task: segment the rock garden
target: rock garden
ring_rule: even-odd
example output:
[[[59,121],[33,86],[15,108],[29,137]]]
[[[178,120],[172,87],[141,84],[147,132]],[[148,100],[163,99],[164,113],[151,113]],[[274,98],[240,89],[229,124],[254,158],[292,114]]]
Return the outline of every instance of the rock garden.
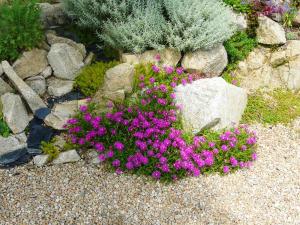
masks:
[[[75,0],[47,1],[13,0],[0,2],[0,181],[0,218],[4,224],[193,224],[299,224],[300,166],[300,2],[296,0],[158,0]]]

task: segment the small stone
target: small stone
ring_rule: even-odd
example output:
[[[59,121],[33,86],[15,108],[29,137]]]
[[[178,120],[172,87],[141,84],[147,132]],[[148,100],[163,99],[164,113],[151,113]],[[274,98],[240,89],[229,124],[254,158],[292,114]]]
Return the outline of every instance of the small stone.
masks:
[[[84,66],[83,60],[84,58],[82,54],[77,50],[73,47],[67,44],[63,43],[57,43],[52,45],[47,57],[48,57],[49,64],[50,64],[54,72],[54,76],[58,78],[70,80],[74,80],[78,74],[79,70]]]
[[[49,159],[49,155],[38,155],[33,158],[34,165],[38,166],[36,167],[41,167],[47,164],[47,163]]]
[[[22,56],[14,63],[13,67],[16,72],[20,78],[25,79],[29,77],[35,76],[42,72],[48,65],[47,56],[47,51],[40,49],[33,49],[33,50],[26,52],[24,52]]]
[[[60,97],[72,91],[73,87],[74,81],[58,79],[53,77],[47,80],[48,87],[48,91],[49,95],[57,97]]]
[[[54,159],[52,163],[55,164],[59,164],[75,162],[79,161],[81,159],[76,150],[71,150],[64,152],[60,153],[58,157],[55,159]]]
[[[0,96],[6,93],[11,92],[11,93],[15,91],[9,86],[11,85],[8,85],[1,77],[0,80]],[[0,65],[1,67],[1,63]]]
[[[46,91],[46,81],[44,77],[42,76],[34,76],[36,77],[31,77],[25,80],[27,81],[25,81],[38,95],[42,96]]]
[[[49,65],[48,67],[46,67],[44,71],[42,71],[40,75],[44,77],[45,78],[47,78],[51,76],[52,74],[52,69]]]
[[[23,132],[29,123],[29,116],[20,96],[12,93],[7,93],[1,96],[1,100],[3,108],[3,113],[4,119],[14,134],[20,133]]]
[[[195,52],[191,52],[186,54],[183,59],[182,62],[182,67],[191,72],[196,72],[205,74],[208,77],[212,77],[219,76],[223,71],[227,65],[228,63],[227,53],[223,45],[221,45],[209,50],[199,50]]]
[[[272,45],[281,44],[285,44],[286,42],[286,38],[284,28],[278,23],[265,16],[259,16],[258,19],[259,26],[257,29],[257,39],[259,43],[263,44]]]

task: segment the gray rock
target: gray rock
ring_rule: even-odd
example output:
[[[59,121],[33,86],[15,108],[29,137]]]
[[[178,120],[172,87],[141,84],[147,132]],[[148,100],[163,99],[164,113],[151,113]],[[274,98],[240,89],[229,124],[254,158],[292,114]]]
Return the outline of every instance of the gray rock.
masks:
[[[46,67],[44,71],[42,71],[40,75],[44,77],[45,78],[47,78],[51,76],[52,74],[52,70],[51,66],[47,66],[49,67]]]
[[[46,81],[44,77],[42,76],[34,76],[36,77],[31,77],[25,80],[27,81],[25,81],[38,95],[42,96],[46,91]]]
[[[285,44],[286,42],[286,38],[284,28],[278,23],[265,16],[259,16],[258,19],[259,27],[258,25],[257,32],[257,39],[259,43],[263,44],[272,45],[281,44]]]
[[[241,13],[233,12],[234,21],[234,25],[236,26],[238,30],[242,31],[247,29],[247,21],[246,16]]]
[[[36,167],[41,167],[47,164],[47,163],[49,159],[49,155],[38,155],[34,157],[33,160],[34,165],[38,166]]]
[[[56,4],[42,3],[37,4],[40,6],[41,10],[41,20],[45,28],[46,27],[61,25],[65,24],[67,21],[67,16],[64,12],[62,3]]]
[[[227,66],[228,62],[227,53],[223,45],[221,45],[209,50],[199,50],[195,52],[187,53],[184,57],[182,61],[182,66],[187,70],[191,72],[194,72],[203,73],[208,77],[212,77],[219,76],[225,68]]]
[[[222,78],[218,77],[219,78],[210,78],[197,80],[192,83],[193,84],[181,85],[175,88],[176,98],[175,100],[176,104],[181,106],[182,116],[185,131],[186,130],[196,133],[205,128],[211,128],[215,130],[218,130],[231,127],[235,124],[238,124],[241,118],[247,103],[247,94],[245,90],[228,83]]]
[[[47,56],[47,51],[39,49],[33,49],[33,50],[26,52],[24,52],[22,56],[14,63],[13,67],[16,72],[20,78],[25,79],[29,77],[35,76],[42,72],[48,65]]]
[[[0,77],[3,73],[3,71],[1,63],[0,66]]]
[[[13,90],[1,77],[0,80],[0,96],[4,94],[9,92],[13,92]]]
[[[48,32],[47,34],[46,32],[46,37],[49,44],[52,45],[58,43],[64,43],[69,45],[78,51],[82,54],[83,58],[85,58],[86,54],[86,49],[84,45],[80,43],[77,43],[70,39],[62,37],[57,36],[54,34],[50,32]]]
[[[0,147],[1,145],[0,152],[0,164],[4,165],[7,164],[11,163],[17,160],[22,156],[27,153],[26,135],[23,133],[16,135],[12,135],[7,138],[0,136]]]
[[[47,80],[48,90],[49,95],[53,96],[58,97],[62,96],[72,91],[73,87],[74,81],[67,80],[63,80],[55,78],[51,78]]]
[[[65,130],[64,125],[66,124],[67,120],[74,116],[78,110],[81,105],[86,105],[88,101],[84,100],[73,100],[75,101],[66,102],[59,104],[54,105],[54,106],[51,112],[44,120],[45,124],[57,130]]]
[[[125,93],[132,93],[134,74],[134,67],[131,65],[127,63],[123,63],[123,64],[118,65],[108,70],[105,75],[103,89],[106,91],[113,92],[121,90],[124,90]]]
[[[67,44],[63,43],[57,43],[52,45],[50,50],[48,54],[48,60],[54,72],[54,75],[58,78],[70,80],[74,80],[76,77],[79,71],[84,65],[83,61],[83,57],[81,53],[71,46]]]
[[[58,157],[55,159],[54,159],[52,163],[55,164],[59,164],[75,162],[79,161],[81,159],[76,150],[71,150],[64,152],[60,153]]]
[[[50,111],[49,110],[41,98],[17,75],[13,69],[9,64],[7,61],[3,61],[2,64],[3,69],[8,78],[9,78],[11,82],[23,97],[34,114],[39,118],[43,119],[44,115],[48,113]]]
[[[12,93],[7,93],[1,96],[1,101],[3,108],[3,115],[4,119],[13,133],[17,134],[23,132],[29,123],[29,116],[20,96]]]
[[[95,57],[95,54],[92,52],[90,52],[86,58],[84,60],[84,65],[86,66],[90,65],[93,61]]]

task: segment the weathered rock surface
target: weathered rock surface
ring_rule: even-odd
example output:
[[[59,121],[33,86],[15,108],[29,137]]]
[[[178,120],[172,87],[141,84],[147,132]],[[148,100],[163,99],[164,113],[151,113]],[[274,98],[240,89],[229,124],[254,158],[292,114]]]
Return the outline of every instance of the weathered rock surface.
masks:
[[[4,94],[9,92],[13,92],[13,90],[1,77],[0,80],[0,96]]]
[[[286,42],[286,38],[284,28],[278,23],[265,16],[259,16],[258,19],[259,26],[257,29],[257,39],[259,43],[263,44],[272,45],[281,44],[285,44]]]
[[[175,66],[177,65],[181,58],[181,53],[178,51],[174,49],[167,48],[160,51],[156,50],[150,50],[145,52],[141,54],[129,54],[125,53],[121,55],[121,61],[125,63],[128,63],[133,65],[141,63],[141,64],[156,63],[158,62],[156,58],[157,55],[159,55],[161,60],[160,59],[160,63],[162,63],[162,65]]]
[[[131,65],[127,63],[123,63],[123,64],[118,65],[108,70],[105,75],[103,89],[104,97],[105,97],[113,101],[120,101],[124,100],[126,92],[127,93],[131,93],[133,88],[134,74],[134,66]]]
[[[84,60],[84,65],[87,66],[91,64],[92,64],[93,61],[95,57],[95,54],[92,52],[90,52]]]
[[[12,135],[7,138],[0,136],[0,165],[3,165],[11,163],[17,160],[25,154],[27,153],[26,135],[23,133],[16,135]]]
[[[46,33],[46,37],[49,44],[52,45],[58,43],[64,43],[69,45],[81,53],[83,58],[85,58],[86,54],[86,49],[84,45],[80,43],[77,43],[70,39],[62,37],[57,36],[53,33],[50,32]]]
[[[193,72],[203,73],[208,77],[212,77],[219,76],[228,64],[228,60],[227,53],[223,45],[221,45],[209,50],[200,50],[195,52],[187,53],[184,57],[182,61],[182,66],[187,70]]]
[[[299,9],[296,15],[293,20],[293,24],[297,26],[300,26],[300,9]]]
[[[241,30],[246,30],[247,28],[247,21],[246,16],[241,13],[233,12],[234,21],[234,25],[236,26],[238,30],[243,31]]]
[[[48,65],[47,56],[47,51],[40,49],[33,49],[33,50],[26,52],[24,52],[22,56],[14,63],[13,67],[16,72],[20,78],[25,79],[29,77],[35,76],[42,72]]]
[[[48,54],[48,59],[49,63],[53,69],[54,73],[54,75],[58,78],[70,80],[74,80],[76,77],[79,71],[84,65],[83,61],[84,57],[83,56],[78,50],[71,46],[67,44],[63,43],[57,43],[52,45],[50,50]]]
[[[40,75],[44,77],[45,78],[47,78],[51,76],[52,74],[52,70],[51,66],[47,66],[49,67],[46,67],[44,71],[42,71]]]
[[[68,150],[70,151],[63,152],[59,154],[58,158],[54,159],[52,163],[55,164],[59,164],[75,162],[79,161],[81,159],[76,150]]]
[[[0,66],[0,77],[3,73],[3,69],[1,63]]]
[[[3,109],[3,115],[4,119],[13,133],[17,134],[23,132],[29,123],[29,116],[20,96],[12,93],[7,93],[1,96],[1,101]]]
[[[68,119],[75,115],[81,105],[86,105],[88,101],[84,100],[74,100],[76,101],[65,102],[60,104],[56,104],[53,108],[51,113],[46,117],[44,121],[46,124],[47,125],[54,128],[55,129],[59,130],[63,130],[65,129],[64,126],[67,122]]]
[[[241,86],[250,91],[255,90],[261,88],[273,89],[282,87],[297,91],[300,90],[300,40],[294,40],[292,41],[288,41],[287,44],[283,46],[276,51],[272,51],[268,48],[260,47],[256,49],[249,55],[245,61],[239,63],[238,69],[236,73],[241,79]]]
[[[67,20],[67,16],[64,12],[62,3],[56,4],[43,3],[39,3],[39,5],[41,9],[41,19],[44,26],[44,27],[48,27],[52,26],[61,25],[65,24]]]
[[[34,76],[36,77],[31,77],[25,80],[27,81],[25,81],[38,95],[42,96],[46,91],[46,81],[44,77],[42,76]]]
[[[247,94],[245,90],[228,83],[222,78],[218,77],[219,78],[212,78],[202,79],[195,81],[191,84],[184,85],[180,85],[175,88],[176,97],[175,101],[177,105],[181,106],[183,119],[184,129],[196,133],[202,130],[211,128],[217,130],[230,127],[239,123],[247,103]]]
[[[39,166],[37,167],[41,167],[47,164],[49,157],[49,155],[38,155],[34,157],[33,160],[34,165]]]
[[[58,79],[56,78],[51,78],[47,80],[48,87],[48,91],[49,95],[53,96],[58,97],[62,96],[72,91],[73,87],[74,81]]]
[[[11,82],[23,97],[32,111],[38,118],[43,119],[50,111],[45,104],[41,98],[18,76],[10,65],[7,61],[2,61],[2,65],[4,72],[10,80]]]

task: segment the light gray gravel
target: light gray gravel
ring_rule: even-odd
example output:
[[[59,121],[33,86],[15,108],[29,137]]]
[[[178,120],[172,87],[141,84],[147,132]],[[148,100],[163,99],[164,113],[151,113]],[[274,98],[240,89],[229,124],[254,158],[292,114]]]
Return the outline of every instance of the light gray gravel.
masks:
[[[97,167],[80,162],[73,164],[52,166],[44,168],[36,168],[31,165],[0,171],[0,225],[11,224],[98,224],[111,225],[124,224],[200,224],[243,224],[247,225],[270,224],[300,224],[300,137],[290,129],[282,126],[278,126],[271,129],[258,126],[257,130],[260,138],[258,152],[260,157],[251,170],[244,170],[224,177],[214,176],[185,179],[174,184],[168,186],[135,176],[123,175],[119,176],[105,171],[103,167]]]

